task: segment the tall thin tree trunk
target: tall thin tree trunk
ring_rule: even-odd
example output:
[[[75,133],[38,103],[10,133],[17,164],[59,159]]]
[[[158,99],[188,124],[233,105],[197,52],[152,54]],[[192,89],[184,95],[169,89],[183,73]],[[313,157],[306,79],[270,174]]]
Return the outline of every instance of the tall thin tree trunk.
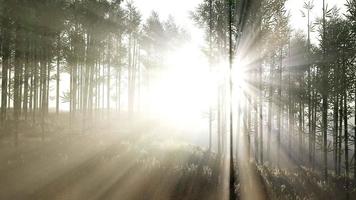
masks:
[[[324,65],[322,71],[321,69],[322,77],[322,83],[323,87],[322,92],[322,125],[323,145],[323,153],[324,177],[326,181],[328,177],[328,160],[327,153],[328,155],[327,142],[327,128],[328,124],[327,120],[328,102],[328,69],[325,69],[329,66]],[[327,39],[326,38],[326,13],[325,0],[323,0],[323,40]],[[325,59],[325,49],[323,49],[323,55]]]
[[[29,107],[29,112],[30,116],[32,116],[33,110],[33,106],[34,82],[34,55],[34,50],[33,45],[32,43],[30,50],[30,66],[29,77],[30,81],[29,94],[29,104],[28,109]]]
[[[271,141],[272,123],[272,113],[273,93],[273,85],[270,81],[269,86],[269,94],[268,111],[268,117],[267,126],[268,132],[267,145],[267,155],[270,163],[271,161]],[[270,79],[272,82],[273,78],[273,73],[274,61],[270,66]],[[272,58],[272,60],[273,62],[274,58]]]
[[[263,87],[262,72],[263,74],[262,67],[262,63],[259,63],[259,118],[260,118],[259,122],[259,126],[260,150],[260,162],[263,166],[264,162],[264,156],[263,158],[264,152],[264,148],[263,141],[264,143],[263,136]]]
[[[17,124],[20,116],[21,102],[20,92],[21,93],[20,87],[21,83],[21,78],[22,58],[22,54],[21,49],[22,51],[22,46],[20,46],[21,42],[22,35],[21,34],[20,25],[16,23],[15,32],[16,36],[15,41],[15,57],[14,78],[14,119]],[[15,144],[17,145],[18,139],[18,127],[16,126],[14,133]]]
[[[30,70],[30,41],[27,41],[27,48],[26,46],[27,51],[25,54],[25,59],[26,61],[24,75],[24,87],[23,104],[23,111],[25,116],[25,120],[27,120],[28,109],[29,95],[29,82],[30,74],[29,76]]]
[[[340,115],[339,120],[339,137],[338,141],[339,141],[338,145],[339,149],[338,162],[338,175],[341,175],[341,163],[342,151],[343,134],[343,128],[344,110],[344,95],[342,94],[340,94],[340,109],[339,111]]]
[[[101,105],[103,112],[105,108],[105,84],[106,86],[105,79],[106,81],[105,76],[105,62],[104,58],[105,59],[103,55],[102,70],[103,81],[101,87],[102,85],[102,90],[101,88],[102,92],[101,97],[102,97],[101,101],[102,107]]]
[[[248,145],[247,150],[248,160],[252,159],[251,158],[251,134],[252,136],[251,131],[252,133],[251,124],[251,114],[252,108],[251,109],[252,102],[251,97],[248,93],[247,95],[247,102],[246,107],[248,110],[246,111],[247,115],[247,132],[246,130],[247,138],[247,147]]]
[[[6,119],[6,114],[8,103],[7,105],[8,91],[7,93],[8,87],[8,76],[10,57],[9,35],[8,32],[7,27],[9,27],[8,19],[4,17],[3,22],[3,28],[4,26],[3,33],[2,55],[2,70],[1,89],[1,122],[4,122]]]
[[[312,122],[313,126],[313,139],[312,156],[312,166],[313,170],[315,166],[315,162],[316,146],[316,127],[317,111],[317,93],[314,89],[314,93],[313,97],[314,95],[313,104],[313,124]]]
[[[229,3],[229,71],[229,119],[230,117],[229,121],[230,129],[229,127],[230,133],[230,166],[230,199],[236,199],[237,196],[235,192],[235,170],[234,163],[233,158],[234,160],[233,146],[234,148],[233,141],[233,132],[234,134],[233,127],[233,82],[232,78],[233,62],[233,34],[232,29],[233,21],[232,10],[233,5],[232,0],[230,0]]]
[[[119,69],[118,77],[119,75],[118,80],[118,101],[117,99],[118,103],[118,111],[120,115],[121,111],[121,92],[122,72],[121,59],[121,55],[119,55],[120,57],[120,62],[119,60],[120,65],[118,71]]]
[[[89,71],[90,71],[89,78],[89,83],[86,83],[89,85],[88,98],[88,104],[89,116],[89,120],[88,124],[91,125],[92,123],[94,102],[93,103],[94,99],[93,95],[95,86],[94,83],[94,77],[95,71],[94,69],[95,61],[91,60]],[[93,55],[91,54],[90,54],[91,56]]]
[[[42,57],[41,66],[41,75],[40,73],[42,85],[40,86],[42,87],[41,90],[41,126],[42,140],[44,140],[45,124],[46,103],[47,80],[46,81],[47,75],[47,65],[46,56],[43,55]]]
[[[310,4],[307,9],[307,33],[307,50],[308,56],[307,54],[308,72],[308,88],[307,92],[308,102],[308,123],[309,149],[309,164],[311,164],[312,160],[312,149],[313,145],[312,126],[312,93],[311,89],[312,87],[311,74],[310,55],[310,47],[311,43],[310,38],[310,14],[311,8],[310,6],[309,8]]]
[[[36,114],[38,107],[38,74],[39,76],[38,67],[38,55],[37,42],[34,51],[35,56],[34,57],[34,76],[34,83],[33,87],[34,92],[33,109],[33,124],[37,123],[36,122]]]
[[[218,97],[217,103],[218,101],[217,106],[217,138],[218,154],[220,157],[221,153],[221,126],[222,128],[221,123],[221,103],[222,105],[221,98],[221,86],[218,86],[218,92],[217,99]]]
[[[336,175],[337,173],[337,165],[338,147],[338,113],[339,99],[339,95],[337,94],[335,94],[334,105],[334,109],[333,113],[334,117],[334,123],[333,138],[334,156],[334,169]],[[337,90],[336,88],[335,90]]]
[[[257,164],[259,160],[258,156],[259,158],[259,145],[258,141],[259,137],[258,139],[259,121],[258,104],[258,100],[256,97],[256,100],[254,102],[254,107],[255,111],[254,116],[254,146],[255,151],[254,153],[255,161]],[[257,76],[257,73],[256,74]]]
[[[108,40],[109,42],[108,46],[108,50],[109,54],[108,52],[107,74],[107,108],[108,118],[110,114],[110,99],[111,95],[110,93],[111,79],[111,49],[112,51],[111,46],[111,40],[110,36]]]
[[[281,128],[282,114],[281,116],[283,104],[282,103],[282,76],[283,58],[283,53],[282,44],[280,47],[280,65],[278,65],[278,91],[277,116],[277,155],[277,166],[279,167],[280,148],[281,138]]]
[[[344,116],[343,114],[344,120],[344,137],[345,159],[345,173],[346,179],[349,179],[349,146],[348,123],[348,116],[347,99],[347,91],[345,87],[344,92]]]
[[[302,147],[303,149],[302,142],[303,133],[302,122],[303,122],[302,117],[302,101],[303,101],[301,97],[299,100],[299,117],[298,115],[299,120],[299,124],[298,129],[299,129],[298,138],[298,158],[301,162],[303,158],[302,151]]]
[[[354,179],[356,182],[356,80],[355,78],[354,89],[355,98],[354,101],[355,106],[354,104],[355,109],[354,114],[355,114],[354,117]],[[355,76],[356,78],[356,75]]]
[[[7,97],[7,108],[10,109],[11,107],[11,88],[13,88],[12,74],[13,70],[10,64],[10,60],[9,62],[8,77],[8,87],[7,91],[8,89],[7,94],[8,94]]]
[[[323,169],[324,174],[324,178],[327,179],[328,177],[328,159],[327,155],[328,153],[327,128],[327,119],[328,101],[327,94],[325,94],[326,92],[324,91],[322,95],[323,102],[322,105],[322,126],[323,144],[323,159],[324,171]]]
[[[240,143],[241,126],[241,99],[239,99],[237,104],[238,108],[236,118],[237,118],[237,122],[236,135],[235,141],[236,145],[235,143],[236,153],[235,151],[236,156],[236,160],[238,160],[239,151],[240,145],[239,147]]]
[[[47,59],[47,77],[46,82],[47,80],[46,87],[46,111],[45,109],[46,113],[46,117],[48,116],[49,110],[49,101],[50,89],[50,85],[51,69],[51,62],[49,57],[45,58]]]
[[[213,23],[212,17],[213,11],[212,0],[209,0],[209,73],[211,73],[212,67],[212,24],[213,26],[212,21]],[[211,151],[212,147],[212,105],[209,105],[209,141],[209,152]]]
[[[60,44],[60,34],[58,34],[57,37],[57,65],[56,82],[56,113],[58,117],[59,111],[59,100],[60,96],[59,98],[60,88],[60,47],[61,49]]]

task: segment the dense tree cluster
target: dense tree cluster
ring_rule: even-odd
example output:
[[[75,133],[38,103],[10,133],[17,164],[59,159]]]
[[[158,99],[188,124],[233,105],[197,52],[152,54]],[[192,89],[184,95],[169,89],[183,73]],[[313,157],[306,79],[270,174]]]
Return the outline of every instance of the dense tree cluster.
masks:
[[[239,128],[234,132],[236,139],[236,146],[247,144],[248,157],[261,164],[267,164],[278,167],[289,161],[298,165],[303,165],[321,171],[326,179],[331,174],[349,176],[353,173],[356,180],[355,144],[356,133],[355,129],[356,95],[356,59],[355,39],[356,1],[352,0],[346,1],[347,13],[341,13],[337,7],[329,9],[323,1],[323,9],[319,11],[314,9],[313,1],[305,1],[301,14],[305,21],[306,34],[302,31],[293,29],[290,24],[289,15],[286,8],[286,0],[264,0],[262,1],[233,1],[233,15],[236,20],[232,21],[235,38],[234,42],[234,57],[235,69],[232,73],[243,73],[244,79],[242,85],[240,80],[234,82],[234,91],[237,101],[232,109],[237,108],[234,112],[236,119],[233,123]],[[220,65],[227,62],[229,46],[227,25],[229,21],[228,12],[230,1],[218,0],[204,0],[192,15],[196,23],[206,29],[207,41],[212,43],[210,50],[205,50],[211,61],[214,70],[228,74],[227,65]],[[225,143],[221,143],[227,133],[226,122],[226,114],[229,108],[226,103],[227,94],[227,78],[224,82],[215,83],[218,91],[217,112],[213,112],[218,138],[217,144],[219,151],[224,148]],[[318,42],[312,42],[311,32],[318,32]],[[314,21],[310,17],[312,12],[318,13],[322,16]],[[239,22],[239,14],[246,10],[243,21]],[[242,147],[236,147],[237,151]]]
[[[168,49],[172,49],[186,38],[186,33],[176,25],[172,17],[163,22],[154,11],[145,23],[140,13],[132,2],[100,0],[0,0],[0,46],[1,86],[1,125],[3,129],[11,121],[27,121],[34,125],[41,125],[43,130],[46,117],[50,111],[50,101],[55,102],[57,115],[63,108],[64,103],[69,103],[71,120],[80,116],[85,120],[89,119],[94,111],[112,110],[121,111],[122,105],[127,105],[129,113],[133,112],[139,102],[135,98],[141,91],[141,85],[146,85],[153,70],[163,66],[162,55]],[[67,91],[63,92],[64,88],[70,87]]]

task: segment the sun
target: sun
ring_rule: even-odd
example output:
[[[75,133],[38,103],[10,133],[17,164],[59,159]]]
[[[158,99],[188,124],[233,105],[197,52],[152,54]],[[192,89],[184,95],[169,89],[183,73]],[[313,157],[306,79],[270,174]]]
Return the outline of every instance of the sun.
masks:
[[[173,52],[167,56],[165,69],[160,71],[158,78],[153,85],[150,93],[151,111],[157,116],[167,120],[178,121],[188,121],[192,118],[196,118],[201,117],[203,113],[207,111],[213,99],[214,94],[211,89],[212,85],[212,81],[209,72],[208,64],[205,57],[196,48],[186,44],[185,46]]]
[[[202,118],[206,117],[210,107],[216,105],[217,101],[218,85],[220,80],[227,80],[223,78],[229,75],[228,64],[222,63],[215,67],[217,71],[210,72],[208,60],[205,55],[194,46],[187,44],[166,56],[166,66],[159,73],[157,80],[152,84],[149,96],[150,112],[156,117],[162,119],[171,121],[177,124],[180,122],[186,123],[194,118]],[[245,71],[246,62],[241,59],[234,61],[232,74],[233,82],[234,99],[241,99],[247,89],[247,74]]]

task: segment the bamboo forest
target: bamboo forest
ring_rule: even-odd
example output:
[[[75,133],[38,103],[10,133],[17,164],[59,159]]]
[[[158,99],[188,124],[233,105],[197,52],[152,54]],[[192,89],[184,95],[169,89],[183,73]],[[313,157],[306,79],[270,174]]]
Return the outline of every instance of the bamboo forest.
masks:
[[[290,200],[356,200],[356,0],[0,0],[0,200]]]

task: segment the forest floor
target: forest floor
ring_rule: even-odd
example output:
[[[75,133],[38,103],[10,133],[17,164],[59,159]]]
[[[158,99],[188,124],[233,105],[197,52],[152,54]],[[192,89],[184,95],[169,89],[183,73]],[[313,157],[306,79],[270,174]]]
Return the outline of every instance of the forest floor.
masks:
[[[122,124],[120,129],[112,128],[116,126],[103,124],[83,133],[78,129],[68,129],[64,127],[56,127],[47,130],[45,137],[25,127],[20,127],[17,145],[14,145],[13,135],[1,132],[0,149],[0,199],[9,200],[80,200],[101,199],[138,200],[213,199],[219,200],[228,198],[227,173],[223,162],[214,154],[209,154],[202,148],[155,133],[156,129],[152,126],[146,124],[135,128]],[[263,199],[346,199],[343,179],[334,177],[329,183],[324,183],[319,175],[305,168],[300,167],[293,170],[281,170],[249,163],[243,168],[247,168],[255,174],[256,182],[240,182],[238,177],[252,179],[246,175],[246,170],[237,171],[238,182],[237,189],[240,198],[248,197],[250,199],[254,196],[242,194],[263,193],[259,196]],[[350,184],[349,199],[356,199],[356,191],[354,183]],[[61,131],[52,131],[56,129]]]

